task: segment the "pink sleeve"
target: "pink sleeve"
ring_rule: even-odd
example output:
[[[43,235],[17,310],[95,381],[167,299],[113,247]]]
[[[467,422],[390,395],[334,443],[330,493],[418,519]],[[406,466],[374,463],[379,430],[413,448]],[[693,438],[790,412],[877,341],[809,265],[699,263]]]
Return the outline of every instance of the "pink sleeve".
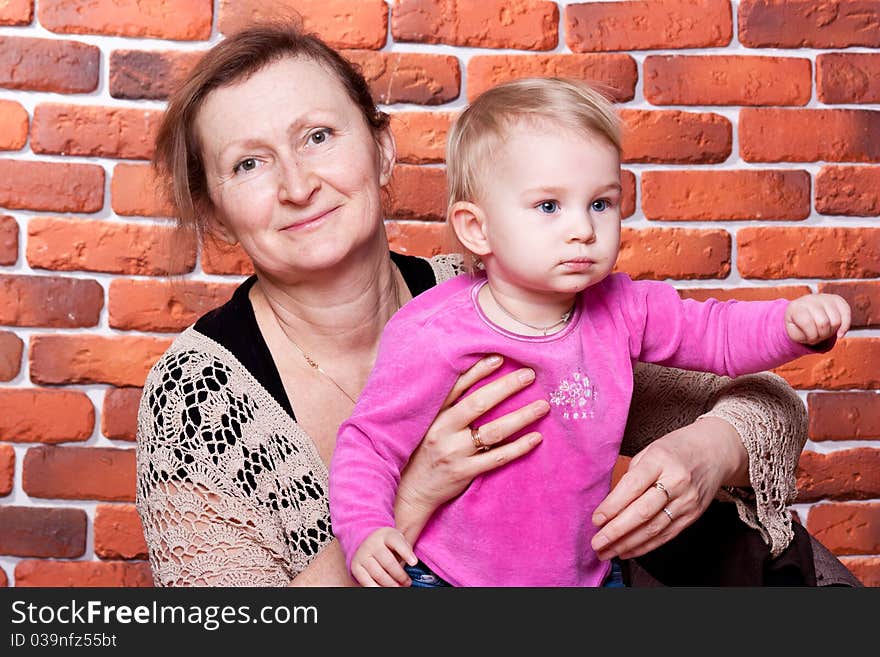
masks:
[[[708,300],[704,302],[680,298],[675,288],[665,283],[646,281],[634,282],[624,277],[620,282],[625,304],[628,323],[633,331],[631,342],[632,356],[638,360],[686,369],[704,371],[732,377],[767,370],[815,351],[790,339],[785,328],[784,315],[789,301],[785,299],[749,302]]]
[[[393,508],[401,471],[424,436],[459,375],[440,353],[437,340],[432,338],[430,330],[420,324],[397,321],[396,315],[385,327],[376,362],[351,416],[340,427],[330,470],[329,493],[332,528],[344,552],[349,568],[353,554],[366,537],[376,529],[395,525]]]

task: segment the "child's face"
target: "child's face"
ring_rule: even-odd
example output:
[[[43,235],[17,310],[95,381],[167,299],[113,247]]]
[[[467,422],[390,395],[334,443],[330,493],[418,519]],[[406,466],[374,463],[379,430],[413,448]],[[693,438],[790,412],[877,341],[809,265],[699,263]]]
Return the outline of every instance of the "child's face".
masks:
[[[495,283],[527,292],[574,294],[600,281],[608,275],[616,262],[620,241],[620,209],[621,193],[619,156],[614,146],[602,138],[547,125],[514,126],[492,165],[478,205],[485,214],[484,232],[490,253],[482,257],[487,270]]]

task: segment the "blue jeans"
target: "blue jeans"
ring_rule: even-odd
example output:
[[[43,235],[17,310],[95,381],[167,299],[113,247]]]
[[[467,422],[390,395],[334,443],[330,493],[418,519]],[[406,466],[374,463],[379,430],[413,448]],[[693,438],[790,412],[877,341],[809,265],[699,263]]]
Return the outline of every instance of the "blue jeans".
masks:
[[[412,581],[411,588],[435,588],[448,587],[452,586],[435,573],[425,564],[420,559],[414,567],[404,563],[404,571],[408,574]]]
[[[425,564],[420,560],[415,567],[404,563],[404,569],[412,581],[411,587],[416,588],[431,588],[450,587],[451,585],[435,573]],[[611,562],[611,570],[601,586],[607,588],[621,588],[625,587],[619,562],[616,559]]]

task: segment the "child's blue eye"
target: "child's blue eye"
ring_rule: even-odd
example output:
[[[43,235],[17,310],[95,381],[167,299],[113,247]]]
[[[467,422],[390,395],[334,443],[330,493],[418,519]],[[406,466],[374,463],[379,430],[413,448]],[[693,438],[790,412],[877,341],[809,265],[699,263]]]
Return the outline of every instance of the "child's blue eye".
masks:
[[[600,199],[595,201],[591,204],[591,208],[595,211],[599,212],[603,212],[609,208],[611,204],[608,200],[604,199]]]
[[[551,214],[557,212],[559,209],[559,205],[557,201],[547,200],[548,201],[543,201],[535,207],[540,211],[544,213]]]

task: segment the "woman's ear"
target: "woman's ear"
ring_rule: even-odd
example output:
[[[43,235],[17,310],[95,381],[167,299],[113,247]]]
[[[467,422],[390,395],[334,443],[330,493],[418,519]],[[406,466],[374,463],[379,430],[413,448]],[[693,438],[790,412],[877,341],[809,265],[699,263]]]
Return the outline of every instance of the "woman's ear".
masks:
[[[379,177],[380,186],[385,186],[390,181],[396,159],[396,144],[390,128],[385,128],[378,135],[377,141],[380,159],[380,179]]]
[[[227,227],[219,215],[216,209],[212,207],[203,209],[203,215],[206,219],[206,224],[207,232],[213,236],[233,246],[238,245],[238,240],[234,233]]]
[[[476,204],[464,201],[458,201],[451,206],[447,213],[448,220],[461,244],[469,251],[478,256],[484,256],[490,254],[491,250],[486,232],[485,212]]]

